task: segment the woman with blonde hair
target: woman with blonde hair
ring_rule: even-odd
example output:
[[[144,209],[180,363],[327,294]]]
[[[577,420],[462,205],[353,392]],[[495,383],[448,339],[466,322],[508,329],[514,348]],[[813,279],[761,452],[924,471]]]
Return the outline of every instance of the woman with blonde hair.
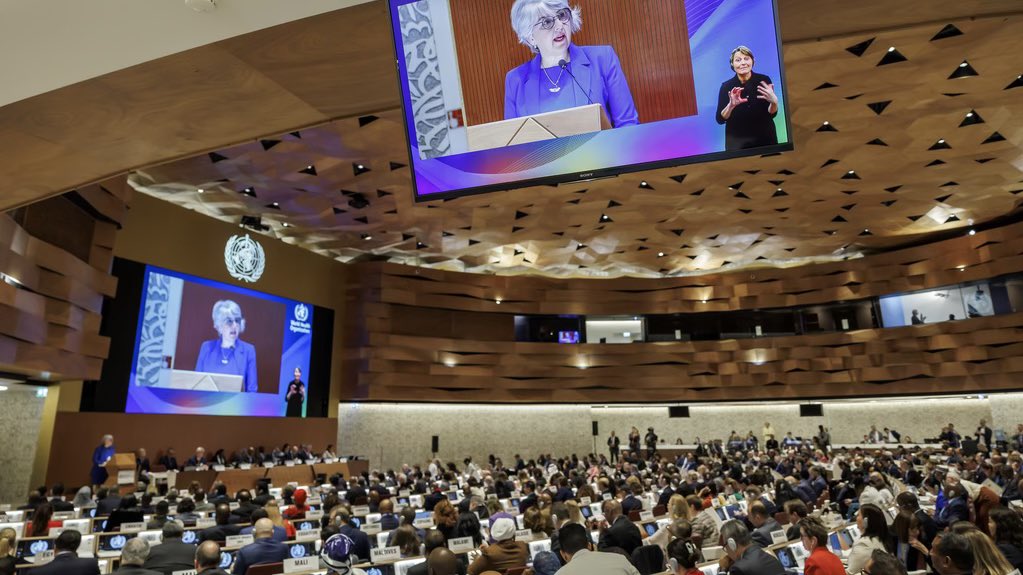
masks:
[[[967,521],[958,521],[951,526],[952,532],[963,535],[969,540],[975,560],[974,575],[1006,575],[1014,570],[1012,566],[987,535],[982,532],[977,526]]]
[[[288,539],[294,538],[296,530],[289,520],[284,519],[276,502],[274,501],[270,501],[263,507],[274,526],[285,529]]]
[[[669,500],[667,508],[669,518],[672,520],[680,519],[691,520],[691,509],[685,498],[680,494],[675,493]]]
[[[0,574],[5,575],[9,574],[14,575],[18,561],[15,557],[15,551],[17,534],[13,528],[5,528],[0,531]]]
[[[586,524],[586,520],[581,510],[581,504],[574,500],[569,500],[565,502],[565,504],[568,510],[568,522],[575,523],[585,526]],[[560,525],[555,527],[560,528]]]

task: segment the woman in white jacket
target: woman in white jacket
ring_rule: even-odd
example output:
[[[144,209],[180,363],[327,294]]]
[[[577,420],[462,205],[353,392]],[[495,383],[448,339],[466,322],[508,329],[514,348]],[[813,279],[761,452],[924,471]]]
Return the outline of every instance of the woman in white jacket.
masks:
[[[889,552],[888,545],[889,533],[884,513],[879,507],[873,504],[867,503],[860,506],[856,516],[856,523],[862,536],[852,546],[848,560],[847,572],[852,575],[860,573],[865,567],[875,549]]]

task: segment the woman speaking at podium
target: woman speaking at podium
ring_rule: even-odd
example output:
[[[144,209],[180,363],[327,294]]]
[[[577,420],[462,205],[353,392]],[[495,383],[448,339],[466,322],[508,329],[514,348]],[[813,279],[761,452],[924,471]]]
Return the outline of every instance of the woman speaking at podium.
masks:
[[[240,306],[232,300],[220,300],[215,303],[212,310],[213,325],[218,334],[218,338],[206,341],[200,346],[195,371],[200,372],[243,376],[242,392],[258,392],[258,383],[256,363],[256,350],[253,345],[241,340],[240,336],[245,330],[245,321]]]
[[[506,75],[505,104],[505,119],[523,117],[596,103],[602,105],[613,128],[638,124],[638,116],[630,90],[616,53],[611,46],[578,46],[571,44],[572,34],[581,30],[581,8],[570,8],[566,0],[515,0],[511,12],[511,24],[520,42],[528,47],[537,56],[512,70]]]
[[[92,467],[90,473],[91,483],[95,488],[105,483],[108,477],[108,473],[104,466],[113,456],[115,452],[114,439],[112,435],[107,434],[103,436],[101,443],[94,451],[92,458]]]

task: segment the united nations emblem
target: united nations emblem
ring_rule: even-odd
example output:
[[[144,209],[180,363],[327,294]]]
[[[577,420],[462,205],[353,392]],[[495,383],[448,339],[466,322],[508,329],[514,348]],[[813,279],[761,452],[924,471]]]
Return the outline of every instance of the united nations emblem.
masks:
[[[224,254],[226,268],[232,277],[241,281],[253,283],[259,280],[265,270],[265,254],[262,246],[247,234],[243,236],[232,236],[226,244]]]
[[[300,322],[307,322],[309,315],[309,310],[307,306],[299,302],[294,309],[294,315],[296,320]]]

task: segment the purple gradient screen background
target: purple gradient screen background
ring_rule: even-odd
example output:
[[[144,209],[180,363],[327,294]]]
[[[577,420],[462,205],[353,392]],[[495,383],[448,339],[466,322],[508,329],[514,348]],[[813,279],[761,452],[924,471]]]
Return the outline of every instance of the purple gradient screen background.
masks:
[[[655,163],[686,163],[776,151],[763,148],[724,153],[724,126],[715,122],[718,92],[722,83],[734,76],[728,62],[731,50],[740,45],[748,46],[756,56],[754,71],[770,76],[779,99],[779,112],[775,119],[779,145],[789,144],[786,102],[773,0],[692,0],[685,2],[697,100],[697,115],[558,139],[466,153],[425,160],[419,154],[406,68],[403,56],[398,58],[399,72],[415,189],[419,199],[487,186],[508,186],[517,182]],[[389,0],[397,55],[404,54],[397,8],[416,0]]]
[[[304,324],[312,324],[313,305],[152,266],[147,266],[137,331],[125,413],[251,416],[284,416],[286,412],[285,398],[288,384],[293,378],[294,367],[300,367],[306,385],[306,404],[308,399],[312,331],[304,328],[292,329],[297,317],[296,309],[302,307],[307,314]],[[170,276],[176,280],[209,287],[219,293],[218,299],[241,299],[237,296],[262,300],[264,305],[280,307],[280,313],[273,315],[284,320],[264,328],[280,330],[281,335],[272,339],[281,342],[281,346],[275,349],[257,347],[257,357],[268,354],[275,369],[275,381],[260,382],[260,389],[274,391],[257,393],[178,390],[137,385],[140,347],[147,306],[148,286],[154,275]],[[210,306],[167,311],[197,316],[203,323],[211,323]],[[176,366],[186,370],[194,369],[194,358],[191,364]],[[197,348],[205,338],[200,338],[189,345]],[[252,342],[252,338],[243,334],[241,340]],[[303,416],[308,406],[303,405]],[[182,342],[178,342],[179,354]]]

